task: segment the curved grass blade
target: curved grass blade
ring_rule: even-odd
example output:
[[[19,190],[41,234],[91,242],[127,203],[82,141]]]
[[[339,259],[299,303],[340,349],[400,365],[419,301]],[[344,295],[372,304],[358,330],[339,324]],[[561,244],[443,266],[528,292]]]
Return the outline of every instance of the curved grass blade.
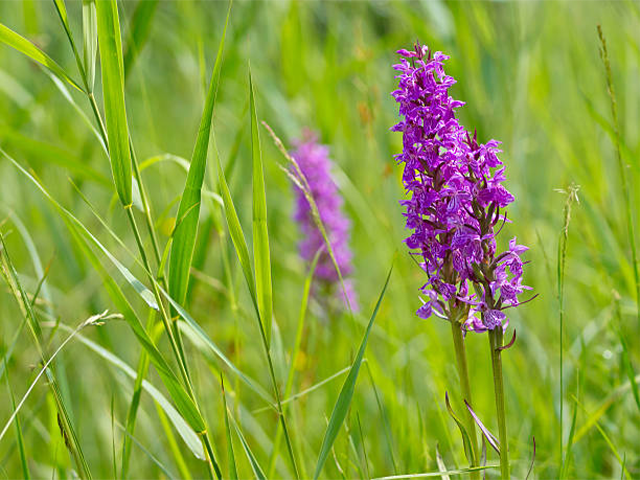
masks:
[[[259,316],[255,287],[255,281],[251,265],[247,243],[234,205],[220,160],[219,155],[216,148],[216,155],[218,166],[218,174],[219,184],[224,205],[225,214],[230,236],[240,263],[250,294],[255,309]]]
[[[102,186],[108,187],[111,183],[108,177],[97,171],[65,149],[42,141],[33,139],[21,133],[6,126],[0,126],[0,134],[2,137],[4,145],[8,145],[19,150],[30,157],[36,157],[44,162],[59,166],[80,178],[90,180]]]
[[[222,395],[223,401],[223,406],[225,418],[225,430],[227,443],[228,447],[227,448],[229,467],[229,478],[232,480],[237,480],[237,470],[231,434],[228,409],[227,407],[226,394],[224,386],[224,381],[222,373],[220,377]]]
[[[345,418],[355,390],[355,386],[360,368],[371,330],[388,285],[393,269],[392,265],[386,278],[386,281],[380,294],[366,330],[354,362],[346,379],[333,410],[322,444],[314,475],[314,479],[318,478],[320,473],[329,454],[343,422]]]
[[[535,437],[533,437],[533,449],[531,462],[525,478],[525,480],[529,480],[528,479],[533,470],[534,462],[535,464],[536,452],[536,444]]]
[[[218,86],[226,33],[231,9],[230,1],[224,28],[210,82],[198,133],[177,215],[181,222],[176,227],[173,234],[174,240],[172,245],[169,266],[169,293],[179,304],[184,304],[186,298],[190,272],[197,235],[201,200],[213,113]]]
[[[112,315],[108,315],[106,311],[101,314],[94,315],[84,321],[70,333],[70,334],[58,347],[46,361],[24,394],[21,400],[13,410],[13,412],[0,433],[0,440],[2,439],[13,422],[17,417],[20,410],[35,387],[39,380],[45,373],[49,371],[49,366],[55,358],[72,339],[84,328],[90,325],[100,325],[103,321],[115,317]]]
[[[0,23],[0,42],[4,43],[27,56],[36,62],[46,67],[57,76],[82,92],[85,91],[65,72],[66,71],[45,53],[28,40],[4,25]]]
[[[465,405],[471,414],[476,423],[489,443],[499,455],[500,451],[500,447],[498,439],[487,429],[479,418],[475,413],[472,408],[466,400],[464,400]]]
[[[23,174],[36,185],[36,186],[53,205],[62,216],[73,224],[77,225],[85,236],[105,254],[128,282],[151,308],[158,310],[158,306],[151,291],[143,284],[97,240],[75,216],[56,201],[40,183],[37,179],[36,179],[19,164],[0,147],[0,152]]]
[[[251,126],[251,142],[253,173],[253,248],[255,267],[256,293],[259,311],[267,341],[267,346],[270,346],[272,326],[272,305],[273,301],[269,239],[267,220],[267,209],[264,171],[257,118],[253,83],[250,69],[249,71],[250,106]]]
[[[231,414],[227,412],[232,422],[236,432],[240,440],[246,455],[250,463],[252,469],[256,478],[260,480],[266,480],[267,477],[265,475],[255,456],[251,450],[245,438],[235,420]]]
[[[456,415],[450,404],[449,398],[447,392],[445,392],[445,399],[446,407],[450,415],[453,419],[457,425],[461,433],[462,438],[463,442],[464,451],[468,461],[473,465],[477,463],[473,455],[473,451],[470,438],[466,429],[464,425]]]
[[[148,35],[153,17],[155,14],[158,4],[158,0],[139,0],[134,11],[128,32],[124,56],[124,66],[125,80],[129,76],[131,69],[143,47]]]
[[[101,64],[103,97],[110,161],[116,190],[123,206],[128,209],[132,204],[132,169],[124,90],[124,79],[120,29],[116,0],[98,0],[96,6],[97,26]]]

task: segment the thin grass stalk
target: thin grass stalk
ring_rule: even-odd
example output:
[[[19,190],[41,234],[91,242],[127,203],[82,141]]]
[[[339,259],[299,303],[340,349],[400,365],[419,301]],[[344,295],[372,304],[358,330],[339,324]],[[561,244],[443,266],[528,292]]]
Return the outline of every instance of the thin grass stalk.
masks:
[[[624,162],[621,152],[621,138],[617,110],[617,103],[613,85],[611,67],[605,38],[601,26],[597,25],[598,34],[601,44],[600,55],[605,68],[608,95],[610,99],[616,154],[619,169],[622,188],[622,194],[625,207],[627,230],[632,256],[632,262],[635,281],[637,313],[637,320],[640,328],[640,274],[639,270],[632,209],[630,194],[630,187],[627,172],[629,165]]]
[[[557,290],[559,309],[559,340],[560,344],[559,359],[559,395],[560,399],[559,412],[559,453],[560,473],[564,470],[563,428],[564,418],[564,375],[563,371],[564,351],[564,286],[565,268],[568,240],[569,225],[571,217],[571,208],[574,201],[578,201],[577,193],[579,188],[577,185],[571,184],[566,191],[561,189],[561,193],[566,193],[566,199],[563,211],[564,220],[563,226],[558,245],[557,270]]]
[[[489,331],[489,342],[490,346],[494,388],[499,433],[500,451],[500,467],[502,480],[506,480],[510,478],[510,471],[508,453],[508,445],[505,408],[503,374],[501,356],[501,352],[500,348],[503,346],[503,329],[499,327]]]
[[[470,405],[474,405],[472,399],[465,346],[460,323],[452,321],[450,321],[456,361],[456,366],[459,378],[461,393],[463,397]],[[470,467],[477,467],[479,457],[478,453],[477,438],[475,422],[469,410],[465,407],[465,414],[466,426],[471,442],[473,457],[470,462]],[[469,476],[473,479],[479,479],[480,475],[478,471],[471,471]]]

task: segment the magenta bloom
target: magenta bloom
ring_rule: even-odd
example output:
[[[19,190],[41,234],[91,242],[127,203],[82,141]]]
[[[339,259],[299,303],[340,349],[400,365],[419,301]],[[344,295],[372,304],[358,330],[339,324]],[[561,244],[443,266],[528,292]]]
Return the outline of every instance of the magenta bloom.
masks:
[[[306,130],[302,138],[293,142],[295,149],[292,153],[307,181],[316,204],[342,275],[346,278],[352,271],[352,254],[348,244],[349,240],[350,224],[343,211],[343,200],[333,179],[330,172],[332,164],[328,147],[317,143],[317,135]],[[299,244],[300,256],[308,262],[312,261],[318,250],[322,249],[315,272],[315,279],[324,286],[341,292],[338,274],[328,253],[321,233],[314,221],[309,203],[300,188],[296,186],[296,205],[294,219],[300,227],[303,237]],[[347,279],[344,284],[352,309],[357,310],[357,304],[352,282]]]
[[[407,228],[413,232],[405,241],[412,253],[423,257],[421,265],[428,276],[428,281],[421,289],[428,299],[416,314],[425,319],[434,314],[464,324],[465,329],[481,332],[509,324],[503,309],[519,305],[518,295],[530,287],[522,285],[523,263],[519,256],[528,248],[517,244],[515,237],[511,240],[507,251],[497,254],[495,237],[507,220],[503,212],[505,207],[514,201],[514,196],[501,184],[505,180],[504,169],[497,155],[499,142],[491,140],[484,144],[478,143],[476,134],[471,135],[456,119],[455,110],[465,104],[449,96],[449,89],[456,81],[445,73],[443,66],[448,57],[441,52],[432,53],[426,46],[416,45],[414,51],[400,50],[401,62],[393,67],[398,71],[399,87],[392,94],[399,105],[399,114],[403,119],[391,129],[403,133],[403,152],[396,156],[399,163],[404,163],[403,182],[410,199],[402,201]]]

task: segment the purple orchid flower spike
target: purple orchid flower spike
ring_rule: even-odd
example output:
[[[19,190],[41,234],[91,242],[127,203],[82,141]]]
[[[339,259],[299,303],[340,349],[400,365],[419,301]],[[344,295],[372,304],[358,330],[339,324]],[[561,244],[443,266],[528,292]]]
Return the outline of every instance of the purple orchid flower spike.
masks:
[[[507,221],[501,211],[516,199],[504,186],[505,170],[498,156],[500,141],[490,140],[484,144],[478,142],[476,133],[471,134],[456,119],[456,110],[465,104],[449,95],[449,90],[457,81],[444,72],[444,63],[449,57],[441,52],[432,52],[424,45],[416,45],[413,51],[399,50],[401,62],[393,67],[398,71],[398,89],[391,93],[398,104],[401,121],[391,129],[403,133],[403,150],[395,159],[404,165],[403,183],[410,199],[401,201],[407,228],[411,233],[405,241],[413,253],[423,258],[422,267],[428,275],[429,284],[421,290],[429,297],[416,313],[421,318],[427,318],[433,311],[444,312],[446,317],[460,323],[466,331],[484,332],[509,325],[504,308],[519,305],[518,296],[530,288],[522,284],[523,262],[519,256],[528,248],[517,244],[515,237],[510,241],[508,251],[497,254],[496,227]],[[470,286],[477,295],[469,295]]]
[[[321,220],[324,225],[335,257],[344,278],[353,272],[352,257],[349,242],[350,223],[343,211],[343,200],[331,175],[332,161],[329,156],[329,148],[318,143],[316,134],[306,129],[302,138],[294,142],[295,149],[292,153],[308,183],[312,195],[316,203]],[[346,304],[338,274],[324,243],[324,239],[313,218],[310,206],[304,192],[296,185],[296,206],[293,217],[301,230],[303,237],[299,244],[299,253],[304,260],[310,263],[318,251],[322,249],[315,271],[316,285],[315,291],[317,296],[318,287],[330,290]],[[348,301],[353,311],[358,311],[358,303],[352,279],[345,278],[344,285]]]

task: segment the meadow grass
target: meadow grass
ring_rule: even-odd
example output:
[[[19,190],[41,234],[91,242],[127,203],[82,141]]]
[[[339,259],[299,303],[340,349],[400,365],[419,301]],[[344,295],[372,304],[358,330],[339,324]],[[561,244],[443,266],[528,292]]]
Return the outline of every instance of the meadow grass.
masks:
[[[506,425],[498,425],[491,374],[492,360],[484,335],[469,334],[464,338],[474,417],[497,437],[504,427],[512,478],[640,478],[640,326],[637,246],[640,164],[640,5],[636,2],[303,2],[105,1],[0,2],[0,478],[439,478],[500,477],[499,454],[478,435],[479,466],[469,469],[466,416],[449,324],[439,319],[419,320],[418,288],[427,281],[401,241],[407,236],[398,201],[405,196],[394,156],[402,150],[402,136],[389,130],[399,116],[393,99],[395,51],[419,41],[451,56],[446,70],[458,80],[451,93],[466,103],[459,120],[482,140],[501,139],[509,189],[516,197],[499,245],[514,236],[529,248],[524,280],[540,296],[508,314],[517,342],[501,354]],[[316,131],[335,161],[334,176],[352,222],[351,245],[360,311],[327,309],[312,287],[314,268],[298,257],[299,230],[292,219],[295,183],[304,188],[306,181],[287,152],[306,126]]]

